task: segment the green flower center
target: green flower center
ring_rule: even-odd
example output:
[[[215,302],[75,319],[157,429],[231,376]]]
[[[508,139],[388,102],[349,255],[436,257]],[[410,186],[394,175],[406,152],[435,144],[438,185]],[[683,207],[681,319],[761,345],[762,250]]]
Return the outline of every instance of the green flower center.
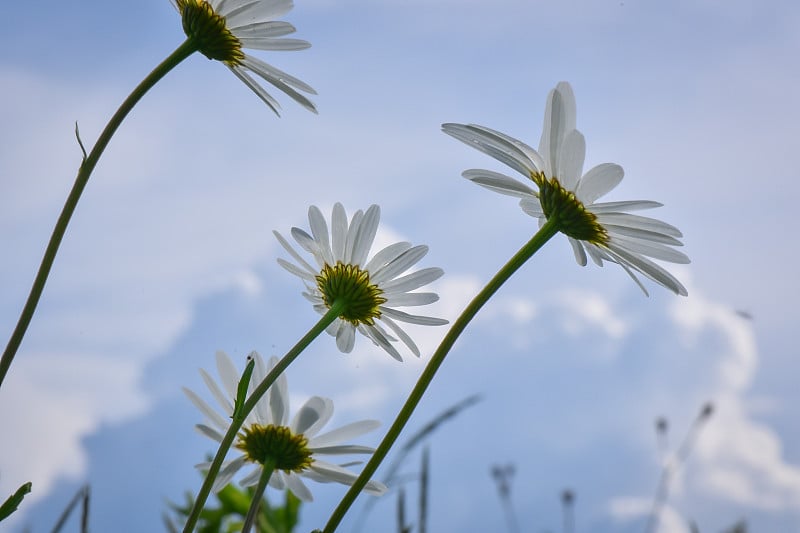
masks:
[[[264,465],[268,460],[275,463],[275,468],[287,472],[300,472],[308,468],[313,461],[312,452],[307,448],[308,440],[301,434],[296,435],[286,426],[252,424],[243,430],[235,447],[243,451],[248,461]]]
[[[240,40],[227,29],[225,17],[218,15],[206,0],[176,0],[181,14],[183,27],[186,34],[195,44],[200,52],[210,59],[223,61],[230,66],[240,65],[244,57]]]
[[[547,179],[542,172],[532,176],[533,181],[539,186],[539,198],[545,217],[549,220],[554,217],[559,221],[559,231],[575,239],[602,246],[608,242],[608,234],[605,228],[599,223],[595,214],[587,210],[583,203],[577,199],[574,192],[566,190],[555,178]]]
[[[379,306],[386,302],[386,298],[382,297],[383,291],[376,285],[370,283],[370,277],[368,272],[355,265],[338,262],[335,266],[325,265],[320,273],[316,278],[318,288],[325,304],[329,309],[334,302],[345,301],[346,305],[340,317],[356,326],[360,323],[374,325],[374,319],[381,316]]]

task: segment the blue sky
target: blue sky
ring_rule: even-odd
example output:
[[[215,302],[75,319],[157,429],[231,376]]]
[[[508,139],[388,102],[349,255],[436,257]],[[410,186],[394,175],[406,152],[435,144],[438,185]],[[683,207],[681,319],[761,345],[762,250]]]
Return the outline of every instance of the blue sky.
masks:
[[[47,531],[76,489],[88,480],[93,488],[92,526],[96,531],[157,531],[165,502],[200,484],[193,467],[212,447],[192,427],[200,418],[179,387],[203,388],[196,368],[213,368],[216,349],[241,360],[253,348],[266,356],[282,354],[317,318],[300,295],[301,285],[274,263],[282,253],[270,231],[307,226],[306,208],[342,202],[348,210],[382,205],[382,242],[405,239],[432,247],[424,265],[445,268],[433,313],[452,319],[475,292],[529,237],[536,224],[509,199],[488,193],[458,177],[467,168],[505,169],[439,132],[441,122],[478,122],[537,145],[547,91],[562,79],[571,82],[578,101],[578,126],[587,138],[587,166],[608,161],[622,164],[627,176],[608,199],[654,199],[666,205],[652,214],[682,228],[691,266],[672,269],[689,288],[689,298],[678,298],[653,285],[646,299],[619,268],[577,267],[565,239],[556,238],[501,291],[457,345],[410,425],[409,434],[437,413],[474,392],[484,400],[440,431],[432,441],[433,531],[486,531],[504,522],[489,471],[492,464],[516,463],[513,497],[521,525],[532,531],[560,529],[559,491],[575,489],[579,531],[640,531],[659,474],[653,420],[668,416],[677,442],[704,401],[713,400],[718,408],[674,486],[661,531],[683,533],[690,518],[712,533],[744,517],[755,531],[800,531],[800,449],[796,303],[800,294],[791,229],[799,186],[794,174],[800,120],[799,7],[790,2],[700,0],[657,4],[635,0],[586,2],[307,0],[286,17],[313,46],[307,51],[258,55],[315,87],[320,115],[312,115],[274,91],[284,109],[279,119],[223,67],[197,54],[167,76],[132,113],[100,162],[68,232],[36,317],[0,396],[0,495],[31,479],[35,487],[10,529]],[[167,0],[126,5],[90,0],[77,3],[16,3],[0,40],[0,247],[0,337],[8,338],[80,158],[72,131],[77,119],[85,142],[90,144],[126,94],[183,39],[179,19]],[[310,395],[328,395],[337,404],[336,424],[369,417],[389,423],[445,329],[412,329],[423,348],[423,358],[398,364],[360,338],[352,355],[339,355],[331,338],[320,338],[288,374],[297,404]],[[304,509],[303,529],[319,527],[343,493],[340,487],[315,485],[316,502]],[[393,524],[393,496],[375,506],[371,525]]]

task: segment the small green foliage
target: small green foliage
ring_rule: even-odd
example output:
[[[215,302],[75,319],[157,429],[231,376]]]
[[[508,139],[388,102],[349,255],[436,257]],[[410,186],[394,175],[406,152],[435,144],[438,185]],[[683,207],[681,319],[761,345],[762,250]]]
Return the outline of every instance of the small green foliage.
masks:
[[[197,533],[233,533],[241,531],[242,526],[252,500],[254,489],[250,488],[244,489],[230,484],[217,493],[218,506],[207,504],[201,513],[196,529]],[[266,497],[262,500],[255,526],[255,532],[260,533],[292,533],[298,522],[301,501],[290,492],[286,490],[284,501],[281,505],[274,506],[269,503]],[[172,505],[172,510],[184,519],[190,514],[193,502],[193,497],[187,493],[185,506]]]
[[[0,506],[0,521],[2,521],[14,512],[15,512],[25,496],[26,495],[31,492],[32,485],[30,481],[24,484]]]

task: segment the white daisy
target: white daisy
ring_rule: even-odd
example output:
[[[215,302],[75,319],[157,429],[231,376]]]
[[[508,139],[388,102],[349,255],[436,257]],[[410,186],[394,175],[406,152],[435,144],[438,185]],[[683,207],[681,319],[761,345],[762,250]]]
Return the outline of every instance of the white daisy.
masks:
[[[430,283],[443,275],[441,268],[426,268],[401,276],[427,254],[428,247],[423,245],[413,246],[407,242],[399,242],[388,246],[367,259],[375,237],[380,217],[380,208],[374,204],[365,212],[357,211],[349,222],[344,208],[339,202],[333,206],[330,233],[324,216],[316,206],[310,206],[308,216],[312,235],[294,226],[291,231],[292,236],[302,249],[312,254],[317,266],[312,266],[301,257],[279,232],[273,232],[281,244],[294,259],[297,265],[278,258],[279,264],[305,282],[307,291],[303,294],[320,314],[325,314],[334,301],[347,301],[347,308],[328,328],[328,332],[335,336],[339,350],[348,353],[354,348],[356,329],[399,361],[403,359],[391,343],[397,340],[382,327],[387,326],[416,356],[420,355],[419,349],[410,337],[395,321],[424,325],[443,325],[448,322],[443,319],[414,315],[395,309],[399,307],[427,305],[438,300],[438,295],[431,292],[409,292]]]
[[[240,481],[241,486],[255,486],[261,474],[260,465],[269,459],[277,463],[268,485],[280,491],[287,487],[302,501],[312,501],[312,495],[300,477],[324,483],[333,482],[351,485],[358,476],[341,466],[321,460],[319,456],[331,456],[373,453],[373,448],[342,443],[377,428],[381,424],[374,420],[363,420],[320,434],[321,430],[333,415],[333,403],[330,399],[314,396],[305,403],[289,422],[289,399],[287,379],[282,373],[247,417],[239,433],[235,447],[244,453],[238,457],[223,464],[213,487],[214,492],[221,490],[243,466],[252,463],[257,467]],[[226,353],[218,352],[216,356],[217,368],[221,379],[222,389],[204,370],[200,370],[203,379],[222,410],[222,415],[211,407],[193,391],[183,388],[185,393],[196,407],[206,416],[206,422],[196,426],[200,432],[220,443],[230,426],[240,373]],[[273,356],[267,367],[258,353],[254,352],[247,358],[254,357],[255,364],[250,383],[249,395],[279,360]],[[374,495],[386,493],[386,485],[371,480],[363,490]],[[197,464],[198,469],[207,470],[210,463]]]
[[[295,32],[295,27],[289,23],[274,20],[290,11],[293,6],[292,0],[170,0],[181,15],[185,33],[196,45],[198,50],[210,59],[222,61],[243,82],[249,87],[277,114],[281,106],[256,80],[250,73],[255,74],[285,93],[305,108],[316,113],[315,105],[299,91],[317,94],[309,85],[253,56],[244,53],[243,48],[278,51],[301,50],[311,46],[307,41],[282,37]]]
[[[638,272],[679,295],[687,295],[687,291],[677,279],[649,258],[676,263],[689,263],[688,256],[671,247],[681,246],[682,233],[675,227],[659,220],[628,213],[634,211],[660,207],[660,203],[649,201],[622,201],[595,203],[597,199],[612,190],[623,179],[623,168],[616,164],[606,163],[595,166],[584,174],[585,139],[576,128],[576,108],[574,95],[569,83],[561,82],[548,95],[543,130],[538,151],[520,141],[495,130],[478,125],[443,124],[443,132],[491,156],[525,176],[531,182],[522,182],[501,173],[473,168],[464,172],[464,177],[490,190],[519,198],[521,208],[529,215],[539,218],[540,223],[557,216],[559,231],[567,235],[580,265],[587,265],[587,253],[597,265],[603,266],[603,260],[619,264],[647,295],[646,290],[634,273]]]

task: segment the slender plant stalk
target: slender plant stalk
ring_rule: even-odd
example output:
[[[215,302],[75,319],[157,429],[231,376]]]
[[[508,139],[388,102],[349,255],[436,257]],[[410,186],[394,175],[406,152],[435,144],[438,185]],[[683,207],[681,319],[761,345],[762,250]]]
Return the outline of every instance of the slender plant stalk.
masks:
[[[277,378],[317,336],[323,332],[342,312],[349,303],[337,300],[321,318],[286,354],[265,377],[255,389],[243,406],[232,419],[230,427],[221,442],[218,450],[210,466],[183,530],[184,533],[189,533],[193,531],[225,458],[247,416],[255,407],[257,403]]]
[[[251,504],[242,527],[242,533],[249,533],[258,515],[259,508],[265,491],[270,478],[275,468],[276,464],[275,460],[268,459],[263,465],[261,475],[253,496]]]
[[[187,39],[140,83],[126,99],[112,117],[102,132],[88,156],[84,155],[75,181],[52,233],[30,292],[15,328],[0,361],[0,385],[1,385],[19,348],[42,293],[62,239],[82,193],[100,157],[119,126],[130,111],[143,96],[162,78],[171,70],[198,49],[192,41]]]
[[[473,299],[452,325],[424,370],[394,422],[359,476],[334,511],[324,529],[324,533],[332,533],[336,529],[346,513],[387,454],[411,416],[452,346],[469,323],[495,292],[537,251],[553,236],[558,232],[560,222],[557,216],[551,216],[527,244],[523,246]]]

